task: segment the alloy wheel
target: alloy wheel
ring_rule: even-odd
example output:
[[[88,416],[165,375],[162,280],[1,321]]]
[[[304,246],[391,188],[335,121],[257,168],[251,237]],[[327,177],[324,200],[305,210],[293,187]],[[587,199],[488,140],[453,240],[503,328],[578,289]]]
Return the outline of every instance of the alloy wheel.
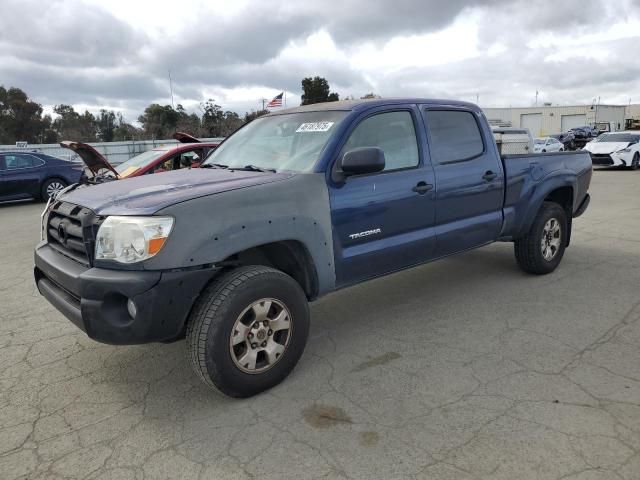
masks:
[[[559,221],[555,218],[551,218],[546,223],[544,227],[541,242],[541,249],[543,257],[546,261],[550,261],[557,255],[561,242],[561,230]]]
[[[230,335],[230,351],[232,359],[237,367],[244,372],[253,374],[265,372],[275,365],[282,357],[290,342],[292,331],[292,318],[288,309],[281,301],[271,298],[264,298],[254,302],[249,306],[237,317]]]

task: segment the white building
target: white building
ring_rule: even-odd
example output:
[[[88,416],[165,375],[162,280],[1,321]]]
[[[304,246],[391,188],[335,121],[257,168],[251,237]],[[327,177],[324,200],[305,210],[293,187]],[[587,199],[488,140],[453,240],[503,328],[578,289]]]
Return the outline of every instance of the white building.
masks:
[[[566,131],[571,128],[588,125],[592,125],[597,122],[609,122],[613,131],[624,130],[627,113],[635,113],[636,109],[630,107],[637,107],[638,114],[640,114],[640,105],[625,106],[621,105],[600,105],[548,106],[519,108],[482,108],[486,116],[491,123],[500,123],[511,126],[528,128],[534,137],[546,136]]]

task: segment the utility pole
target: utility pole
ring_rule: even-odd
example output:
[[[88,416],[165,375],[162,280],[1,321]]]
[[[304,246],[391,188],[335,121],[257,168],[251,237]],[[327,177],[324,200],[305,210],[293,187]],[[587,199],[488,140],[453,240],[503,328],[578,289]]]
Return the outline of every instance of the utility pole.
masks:
[[[171,99],[171,103],[173,109],[174,107],[174,99],[172,85],[172,81],[170,68],[168,71],[169,76],[169,80]]]
[[[537,108],[538,97],[539,93],[537,89],[535,95],[535,105]]]

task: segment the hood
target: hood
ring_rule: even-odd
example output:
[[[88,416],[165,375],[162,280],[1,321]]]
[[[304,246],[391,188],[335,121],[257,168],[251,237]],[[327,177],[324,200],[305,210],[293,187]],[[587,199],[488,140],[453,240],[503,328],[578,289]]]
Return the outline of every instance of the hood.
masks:
[[[583,149],[595,154],[610,154],[618,151],[628,147],[631,144],[628,142],[589,142]]]
[[[181,132],[177,132],[172,135],[173,139],[177,140],[181,143],[202,143],[198,139],[186,133]]]
[[[69,141],[63,141],[59,143],[61,147],[69,149],[80,156],[84,163],[94,176],[97,176],[99,172],[103,174],[105,169],[111,172],[118,178],[118,173],[106,159],[104,156],[91,146],[85,143]]]
[[[61,200],[89,208],[99,215],[148,215],[174,204],[200,197],[287,179],[296,174],[287,173],[257,172],[219,169],[186,169],[131,178],[124,180],[87,187],[80,187],[59,198]]]

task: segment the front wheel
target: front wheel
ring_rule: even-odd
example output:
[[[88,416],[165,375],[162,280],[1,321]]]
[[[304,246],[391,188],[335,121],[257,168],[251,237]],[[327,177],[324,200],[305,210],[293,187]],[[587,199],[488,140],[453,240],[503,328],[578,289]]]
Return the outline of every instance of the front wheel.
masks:
[[[640,169],[640,154],[636,152],[632,160],[630,167],[633,170],[637,170],[639,167]]]
[[[536,274],[546,274],[554,271],[562,259],[566,245],[567,227],[567,218],[565,210],[558,203],[544,202],[527,234],[514,242],[514,248],[517,264],[526,272]]]
[[[201,295],[191,314],[187,330],[187,348],[192,367],[200,379],[207,385],[213,387],[232,397],[249,397],[277,385],[292,371],[304,351],[309,329],[309,312],[306,296],[297,282],[283,272],[264,266],[249,266],[231,270],[213,281]]]

